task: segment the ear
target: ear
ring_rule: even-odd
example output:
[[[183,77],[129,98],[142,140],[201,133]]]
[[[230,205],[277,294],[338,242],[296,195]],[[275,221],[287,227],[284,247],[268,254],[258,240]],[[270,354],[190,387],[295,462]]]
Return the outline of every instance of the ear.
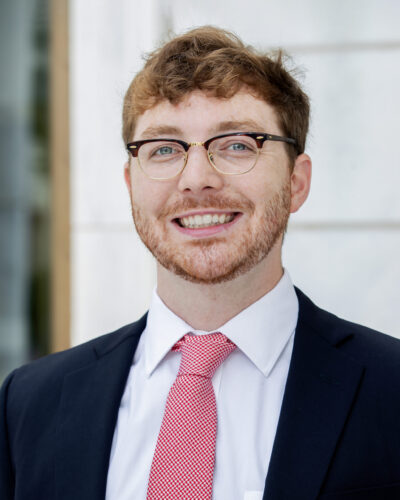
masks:
[[[291,201],[290,212],[293,213],[297,211],[303,204],[307,198],[310,190],[311,178],[312,165],[310,157],[306,154],[303,153],[296,158],[293,170],[291,176]]]
[[[124,177],[125,183],[127,187],[130,194],[131,194],[131,178],[130,163],[129,161],[124,164]]]

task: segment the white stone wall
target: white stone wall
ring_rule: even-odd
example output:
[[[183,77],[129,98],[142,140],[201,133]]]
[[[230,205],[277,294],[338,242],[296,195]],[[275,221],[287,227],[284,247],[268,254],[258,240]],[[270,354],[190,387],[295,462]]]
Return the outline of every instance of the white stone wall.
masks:
[[[145,311],[155,279],[155,267],[151,257],[139,242],[132,228],[129,199],[123,180],[123,165],[127,158],[121,136],[121,112],[123,95],[131,79],[142,63],[141,54],[152,49],[157,41],[158,31],[156,5],[150,0],[116,0],[112,2],[105,0],[72,0],[70,4],[70,57],[71,121],[70,126],[71,148],[71,208],[72,302],[72,343],[77,344],[134,320]]]
[[[155,279],[154,264],[132,229],[129,202],[122,177],[125,154],[120,136],[122,96],[130,80],[141,64],[140,54],[153,48],[169,29],[179,32],[204,24],[212,24],[235,31],[247,42],[264,49],[281,46],[291,52],[295,63],[304,69],[304,85],[312,99],[312,126],[307,150],[314,162],[313,188],[307,204],[292,218],[284,247],[284,261],[294,281],[320,305],[342,316],[400,337],[400,317],[396,314],[399,297],[400,267],[397,263],[400,247],[400,199],[397,193],[400,177],[398,148],[400,125],[400,3],[396,0],[287,0],[280,2],[265,0],[219,2],[208,0],[113,0],[71,0],[71,51],[72,255],[72,339],[75,344],[136,319],[146,308]]]

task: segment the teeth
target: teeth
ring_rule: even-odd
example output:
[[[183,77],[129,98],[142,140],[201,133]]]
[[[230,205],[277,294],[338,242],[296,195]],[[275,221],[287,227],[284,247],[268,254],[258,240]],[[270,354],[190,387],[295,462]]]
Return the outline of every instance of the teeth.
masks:
[[[227,223],[233,220],[234,216],[233,214],[207,214],[203,215],[199,215],[184,217],[179,219],[182,226],[189,228],[202,228],[214,225],[218,225],[222,224]]]

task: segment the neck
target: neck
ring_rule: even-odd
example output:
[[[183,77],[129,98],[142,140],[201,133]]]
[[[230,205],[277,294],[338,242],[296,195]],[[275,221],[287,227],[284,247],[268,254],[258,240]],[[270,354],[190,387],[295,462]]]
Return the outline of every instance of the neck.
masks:
[[[274,288],[281,278],[283,273],[280,255],[274,257],[271,253],[269,256],[247,273],[235,279],[225,283],[208,285],[209,284],[198,284],[187,281],[175,275],[158,264],[157,271],[157,291],[160,297],[167,306],[193,328],[197,330],[210,331],[216,330],[243,310]]]

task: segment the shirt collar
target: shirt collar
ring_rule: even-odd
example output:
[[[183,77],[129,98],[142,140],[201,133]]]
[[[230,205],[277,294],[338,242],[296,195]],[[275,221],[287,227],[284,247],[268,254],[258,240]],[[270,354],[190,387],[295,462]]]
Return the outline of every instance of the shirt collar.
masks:
[[[286,270],[281,279],[272,290],[231,319],[217,330],[227,336],[256,366],[263,374],[267,377],[275,365],[296,327],[299,306],[297,297],[290,277]],[[145,373],[149,376],[177,341],[190,331],[196,334],[212,333],[196,331],[167,307],[154,289],[148,316],[146,330],[144,334]]]

